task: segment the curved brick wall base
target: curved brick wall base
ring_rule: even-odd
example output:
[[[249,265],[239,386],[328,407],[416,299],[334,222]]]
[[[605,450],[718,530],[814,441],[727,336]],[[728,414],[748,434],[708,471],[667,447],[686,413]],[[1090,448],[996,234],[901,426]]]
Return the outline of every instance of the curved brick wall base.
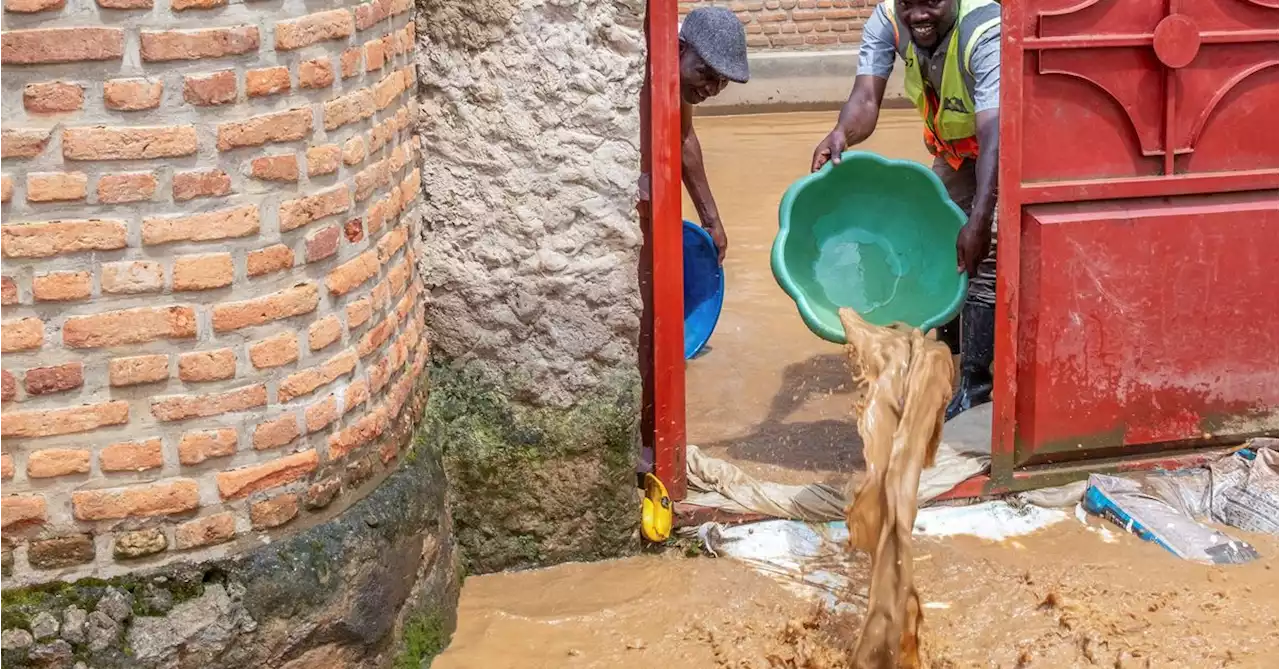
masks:
[[[172,565],[108,580],[88,579],[4,591],[4,667],[72,667],[77,660],[97,669],[151,669],[160,667],[235,669],[260,666],[291,669],[357,669],[389,666],[402,652],[400,641],[405,628],[431,631],[443,642],[454,623],[459,583],[439,452],[424,442],[409,448],[411,422],[402,419],[388,437],[407,446],[403,464],[369,494],[331,520],[285,539],[230,558]],[[420,395],[409,408],[415,416],[423,404]]]

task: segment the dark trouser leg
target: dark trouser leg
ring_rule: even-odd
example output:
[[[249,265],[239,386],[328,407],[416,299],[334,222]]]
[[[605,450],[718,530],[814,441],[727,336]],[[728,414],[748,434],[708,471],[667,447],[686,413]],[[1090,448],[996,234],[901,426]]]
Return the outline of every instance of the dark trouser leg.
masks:
[[[994,236],[988,255],[980,264],[976,275],[970,278],[969,289],[961,315],[939,330],[939,339],[948,343],[953,353],[959,351],[961,358],[959,387],[946,411],[946,419],[950,419],[967,409],[990,401],[993,381],[991,371],[994,352],[994,321],[996,261],[996,242]],[[946,161],[936,158],[932,169],[941,179],[953,201],[966,213],[970,212],[976,188],[976,176],[974,162],[966,160],[958,170],[952,169]]]

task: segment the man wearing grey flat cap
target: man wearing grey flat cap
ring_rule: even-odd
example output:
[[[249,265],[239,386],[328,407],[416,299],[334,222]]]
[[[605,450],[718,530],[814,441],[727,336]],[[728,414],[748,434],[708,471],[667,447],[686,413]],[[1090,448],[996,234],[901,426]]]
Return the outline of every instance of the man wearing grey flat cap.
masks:
[[[692,107],[722,92],[729,82],[746,83],[749,77],[745,31],[734,13],[724,7],[699,7],[688,14],[679,28],[679,52],[678,67],[680,82],[682,179],[697,212],[701,224],[713,238],[722,262],[727,248],[727,238],[707,178],[700,144],[693,126]],[[649,174],[641,176],[640,195],[642,217],[648,218]],[[646,79],[641,102],[642,116],[648,113],[648,83]]]

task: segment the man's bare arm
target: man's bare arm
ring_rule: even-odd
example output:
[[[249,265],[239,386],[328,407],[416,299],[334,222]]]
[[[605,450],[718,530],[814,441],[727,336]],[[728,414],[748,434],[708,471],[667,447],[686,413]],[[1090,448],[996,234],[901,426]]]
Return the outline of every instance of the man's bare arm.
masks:
[[[999,127],[999,108],[977,112],[976,118],[979,153],[975,166],[976,176],[976,191],[968,221],[960,232],[957,241],[957,270],[966,272],[971,276],[975,275],[978,266],[989,252],[992,224],[998,197]]]
[[[886,79],[871,75],[857,75],[850,96],[841,109],[836,126],[818,146],[815,150],[811,167],[811,171],[817,171],[829,160],[837,164],[840,162],[840,154],[847,148],[858,144],[867,139],[875,129],[886,86]]]
[[[681,134],[682,181],[690,196],[702,225],[712,235],[722,260],[727,246],[727,241],[719,214],[707,177],[700,143],[693,126],[692,111],[691,105],[681,103]]]

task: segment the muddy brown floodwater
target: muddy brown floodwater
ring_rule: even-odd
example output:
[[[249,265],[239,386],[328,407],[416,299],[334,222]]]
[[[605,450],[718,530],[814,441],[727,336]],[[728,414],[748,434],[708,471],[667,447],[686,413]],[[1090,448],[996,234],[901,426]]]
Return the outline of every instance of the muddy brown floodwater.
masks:
[[[687,438],[710,456],[731,461],[756,478],[785,483],[820,482],[843,485],[851,471],[862,467],[861,448],[850,409],[851,392],[842,349],[811,334],[799,317],[794,302],[778,287],[770,270],[769,253],[778,225],[778,204],[787,186],[808,172],[814,145],[834,126],[835,112],[700,117],[695,122],[704,153],[709,180],[728,235],[729,249],[725,262],[726,294],[721,317],[706,352],[687,366]],[[926,162],[930,157],[923,145],[919,119],[914,110],[883,110],[875,133],[860,148],[893,158]],[[696,221],[696,213],[686,196],[684,217]]]
[[[1213,568],[1181,561],[1157,547],[1123,534],[1110,544],[1071,519],[1029,536],[994,543],[970,537],[914,539],[914,578],[925,612],[920,636],[922,665],[931,668],[1156,669],[1274,669],[1280,660],[1276,537],[1247,537],[1263,556],[1249,565]],[[471,577],[464,583],[458,630],[450,647],[433,663],[433,669],[494,669],[667,667],[697,669],[844,669],[842,658],[856,637],[861,620],[815,615],[815,607],[738,562],[671,555],[561,566],[545,570]]]

